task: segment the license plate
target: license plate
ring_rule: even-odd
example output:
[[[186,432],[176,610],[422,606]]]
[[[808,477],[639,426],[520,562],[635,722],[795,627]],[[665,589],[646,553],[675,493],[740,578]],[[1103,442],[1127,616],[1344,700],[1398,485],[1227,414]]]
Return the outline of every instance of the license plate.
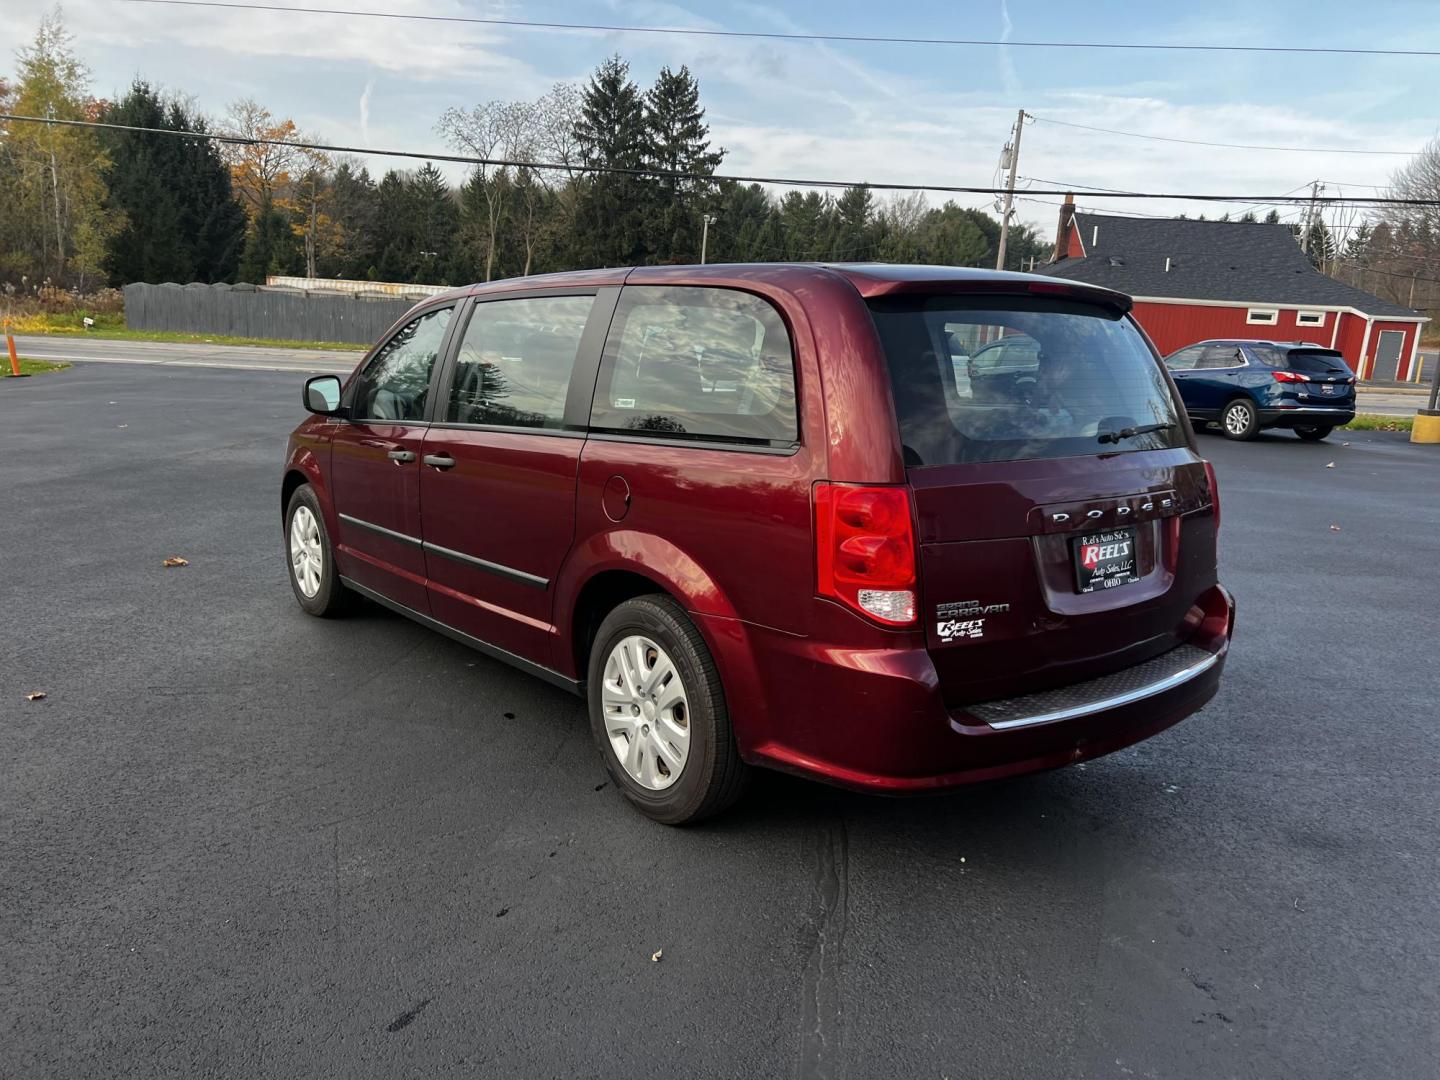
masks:
[[[1106,590],[1139,580],[1136,557],[1135,528],[1114,529],[1078,537],[1071,541],[1078,591],[1083,594]]]

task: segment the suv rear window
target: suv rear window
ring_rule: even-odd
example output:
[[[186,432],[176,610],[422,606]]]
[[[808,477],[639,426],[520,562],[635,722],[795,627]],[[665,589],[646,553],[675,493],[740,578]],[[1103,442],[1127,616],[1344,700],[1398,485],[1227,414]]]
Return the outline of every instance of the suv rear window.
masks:
[[[1290,370],[1306,374],[1322,374],[1349,373],[1349,369],[1341,354],[1337,352],[1303,351],[1291,351],[1286,358],[1286,365]]]
[[[1185,439],[1167,380],[1138,330],[1129,320],[1097,306],[1061,299],[937,297],[874,300],[870,306],[887,358],[906,464],[910,466],[1063,457],[1182,446]],[[1166,425],[1159,430],[1102,442],[1100,436],[1155,424]]]

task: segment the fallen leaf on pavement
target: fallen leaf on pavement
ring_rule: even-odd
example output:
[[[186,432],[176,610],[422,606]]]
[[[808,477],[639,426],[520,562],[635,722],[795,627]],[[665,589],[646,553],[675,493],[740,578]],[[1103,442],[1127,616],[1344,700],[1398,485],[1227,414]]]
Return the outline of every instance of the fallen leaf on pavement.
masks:
[[[162,565],[167,568],[174,567],[183,567],[189,565],[187,559],[177,556],[172,556],[164,559]]]
[[[26,694],[27,700],[34,701],[42,700],[47,697],[47,693],[43,691],[34,691]]]
[[[1335,463],[1332,461],[1325,466],[1325,468],[1329,469],[1335,467]]]
[[[658,950],[652,954],[651,959],[652,962],[660,962],[663,954],[663,948],[662,950]]]
[[[1336,524],[1330,524],[1330,531],[1337,532],[1341,531],[1341,527]]]

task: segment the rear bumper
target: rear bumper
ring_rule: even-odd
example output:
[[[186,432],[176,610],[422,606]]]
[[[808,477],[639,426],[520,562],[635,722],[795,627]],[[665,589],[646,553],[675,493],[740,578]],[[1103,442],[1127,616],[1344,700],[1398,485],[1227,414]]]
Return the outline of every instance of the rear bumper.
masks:
[[[944,706],[934,669],[924,648],[855,652],[819,648],[796,639],[766,643],[750,657],[758,685],[735,694],[726,657],[720,657],[745,760],[857,790],[893,794],[922,793],[1044,770],[1094,758],[1138,742],[1180,721],[1202,708],[1218,691],[1233,623],[1233,599],[1218,585],[1202,596],[1203,618],[1191,642],[1133,668],[1079,684],[1024,697],[957,708]]]
[[[1341,426],[1353,420],[1355,415],[1354,403],[1343,406],[1307,406],[1264,408],[1258,410],[1261,427],[1326,426]]]

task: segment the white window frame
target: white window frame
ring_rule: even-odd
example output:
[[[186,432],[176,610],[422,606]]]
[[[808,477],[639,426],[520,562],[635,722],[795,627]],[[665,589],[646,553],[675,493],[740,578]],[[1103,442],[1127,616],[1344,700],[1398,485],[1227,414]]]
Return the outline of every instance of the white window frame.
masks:
[[[1325,326],[1326,313],[1322,311],[1302,311],[1296,311],[1296,326],[1321,327]]]
[[[1249,308],[1246,314],[1246,323],[1250,325],[1277,325],[1279,320],[1279,309],[1263,308]]]

